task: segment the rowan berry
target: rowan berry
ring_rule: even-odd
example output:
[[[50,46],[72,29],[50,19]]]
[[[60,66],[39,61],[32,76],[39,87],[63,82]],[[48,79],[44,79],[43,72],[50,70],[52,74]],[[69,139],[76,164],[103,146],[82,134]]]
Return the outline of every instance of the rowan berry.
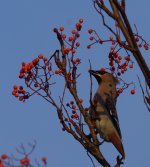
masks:
[[[7,154],[2,154],[1,157],[3,159],[7,159],[8,158]]]
[[[89,29],[88,32],[90,35],[93,31],[93,29]]]
[[[38,57],[39,59],[43,59],[43,54],[39,54]]]
[[[135,90],[133,88],[130,92],[131,94],[135,94]]]
[[[91,47],[91,45],[88,45],[87,48],[90,49]]]
[[[64,27],[62,26],[58,29],[61,31],[65,30],[64,29]]]
[[[73,39],[73,37],[69,37],[68,40],[68,41],[72,41]]]
[[[83,24],[81,23],[83,23],[83,19],[81,19],[83,18],[79,19],[79,23]]]
[[[78,43],[77,41],[76,46],[79,47],[80,45],[79,41]]]

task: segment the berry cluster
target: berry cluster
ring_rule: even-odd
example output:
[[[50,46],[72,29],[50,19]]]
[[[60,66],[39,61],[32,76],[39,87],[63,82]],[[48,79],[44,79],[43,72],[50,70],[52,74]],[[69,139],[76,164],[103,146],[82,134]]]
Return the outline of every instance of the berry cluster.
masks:
[[[117,96],[119,96],[122,92],[123,94],[123,91],[128,87],[120,87],[122,88],[117,88]],[[133,95],[135,94],[135,88],[130,90],[130,94]],[[128,84],[126,85],[131,85],[129,84]],[[132,84],[132,83],[131,82],[131,84]]]
[[[22,69],[21,67],[19,78],[24,78],[26,82],[29,82],[31,78],[35,75],[36,69],[38,69],[38,67],[44,70],[48,69],[46,70],[50,71],[52,70],[51,65],[48,59],[41,54],[39,54],[37,58],[26,64],[25,62],[22,62]],[[43,60],[43,64],[41,67],[39,64],[40,59],[42,62]]]
[[[75,52],[76,54],[77,49],[80,45],[80,42],[76,41],[78,40],[80,36],[79,32],[81,31],[82,27],[83,20],[82,18],[76,23],[75,27],[76,28],[71,31],[71,35],[67,37],[67,36],[64,32],[64,27],[62,26],[57,29],[58,28],[54,28],[54,30],[52,30],[56,33],[59,33],[60,35],[61,40],[64,42],[63,55],[69,55],[70,52],[71,56],[71,62],[76,65],[78,65],[80,63],[80,59],[78,58],[74,58]]]
[[[94,41],[86,47],[89,49],[90,49],[92,45],[96,44],[97,43],[102,44],[106,42],[107,42],[111,43],[110,50],[108,57],[109,63],[109,68],[104,68],[100,69],[103,70],[107,69],[111,71],[111,73],[115,75],[115,77],[116,77],[122,81],[123,81],[123,85],[122,87],[117,89],[117,96],[123,92],[123,91],[129,87],[129,85],[134,85],[133,83],[129,83],[129,84],[124,82],[120,77],[123,74],[127,71],[129,70],[127,69],[131,69],[135,66],[133,66],[133,61],[132,61],[127,49],[124,47],[127,41],[121,42],[116,39],[115,39],[111,36],[106,40],[102,40],[99,36],[95,30],[91,29],[89,29],[88,32],[91,36],[89,37],[90,41]],[[149,45],[147,43],[142,37],[137,34],[139,33],[133,35],[135,35],[135,41],[141,43],[137,46],[141,47],[143,46],[147,51],[149,49]],[[126,53],[126,55],[125,56],[121,55],[120,51],[122,50],[123,48]],[[132,95],[135,94],[135,86],[130,92]],[[116,23],[116,32],[117,34],[119,32],[118,28],[119,29],[118,25]]]
[[[145,50],[149,50],[149,45],[143,38],[143,37],[138,35],[138,33],[133,35],[135,36],[135,40],[138,44],[138,47],[141,48],[143,47]]]
[[[9,164],[11,166],[15,166],[17,165],[14,165],[15,159],[12,159],[12,157],[10,157],[6,154],[2,154],[0,158],[0,167],[5,167],[5,163],[6,165]],[[19,160],[19,164],[17,166],[20,167],[25,167],[32,166],[31,163],[31,159],[27,156],[25,156],[25,157]],[[44,155],[41,159],[41,160],[46,167],[47,161],[47,159]],[[18,160],[17,158],[17,162],[18,164]]]
[[[111,42],[110,50],[108,58],[109,58],[109,64],[111,72],[116,73],[119,77],[122,73],[123,74],[127,71],[127,67],[129,67],[131,70],[133,67],[133,62],[130,57],[130,54],[129,56],[127,49],[126,51],[127,55],[125,56],[121,56],[119,53],[120,50],[123,49],[122,44],[120,44],[115,38],[114,40],[112,36],[111,36],[106,40],[102,40],[96,32],[95,30],[91,29],[89,29],[88,32],[90,34],[94,33],[94,36],[90,36],[89,40],[90,39],[92,42],[94,39],[94,42],[86,47],[89,48],[96,43],[104,44],[102,43],[107,42]],[[116,63],[116,68],[115,66]]]
[[[124,56],[124,57],[120,55],[119,54],[118,52],[114,50],[116,48],[112,47],[111,46],[111,50],[108,57],[109,58],[109,62],[110,70],[112,73],[116,73],[117,76],[121,76],[120,75],[125,73],[127,71],[128,67],[131,69],[133,68],[133,62],[130,57],[130,55]]]
[[[21,67],[19,78],[25,78],[26,81],[29,81],[30,79],[34,74],[34,73],[30,71],[38,64],[39,60],[38,58],[31,61],[31,62],[27,64],[24,62],[22,64],[22,69]]]
[[[74,105],[74,101],[70,101],[70,103],[67,103],[66,106],[70,108],[72,111],[71,118],[73,119],[77,119],[78,120],[79,119],[79,115],[77,113],[77,108],[75,104]],[[83,101],[82,98],[81,100]]]
[[[76,105],[75,105],[74,101],[71,101],[65,105],[70,108],[72,111],[71,117],[72,119],[76,119],[79,120],[79,116],[77,112],[77,110],[78,110]],[[79,99],[79,102],[82,103],[83,101],[83,99]],[[67,122],[68,120],[67,118],[67,120],[65,119]]]
[[[66,71],[64,74],[64,70],[65,71],[60,58],[58,63],[58,65],[56,61],[55,53],[59,54],[59,50],[58,52],[56,51],[49,59],[43,56],[43,54],[39,54],[35,59],[28,63],[22,62],[22,64],[19,76],[20,79],[24,79],[26,86],[34,93],[30,94],[24,90],[22,86],[18,87],[16,86],[15,85],[13,90],[12,95],[16,97],[21,101],[23,101],[28,98],[34,94],[40,92],[38,91],[43,90],[47,95],[49,90],[50,92],[49,86],[55,83],[56,82],[54,82],[50,84],[49,81],[54,74],[63,76],[66,75]],[[75,54],[77,49],[80,45],[79,41],[77,41],[80,36],[79,32],[81,31],[82,27],[83,19],[78,19],[80,20],[76,23],[75,27],[76,28],[71,31],[71,35],[67,37],[65,33],[64,32],[64,27],[54,28],[54,32],[56,33],[61,45],[61,52],[64,59],[65,56],[66,61],[65,63],[69,66],[68,70],[66,78],[67,78],[68,85],[75,83],[76,78],[78,78],[80,74],[75,73],[77,68],[76,68],[81,62],[80,58],[75,57]],[[55,57],[54,59],[56,64],[57,64],[58,69],[54,70],[52,68],[51,60],[54,56]],[[41,93],[39,95],[44,97]]]
[[[31,94],[23,89],[23,86],[18,86],[14,85],[13,88],[12,95],[16,97],[21,101],[25,101],[27,99],[35,93],[37,89],[47,91],[49,87],[50,84],[48,82],[52,75],[54,75],[54,71],[53,73],[52,68],[50,61],[50,59],[48,59],[41,54],[39,54],[36,59],[35,59],[28,63],[22,62],[22,64],[19,76],[20,79],[24,79],[25,81],[26,86],[30,88],[33,92],[32,94]],[[61,73],[60,72],[59,70],[58,73],[56,69],[55,74]],[[36,90],[33,88],[37,88]]]
[[[19,99],[19,101],[24,101],[29,98],[29,93],[24,90],[23,87],[24,86],[18,86],[14,85],[13,88],[12,95]]]

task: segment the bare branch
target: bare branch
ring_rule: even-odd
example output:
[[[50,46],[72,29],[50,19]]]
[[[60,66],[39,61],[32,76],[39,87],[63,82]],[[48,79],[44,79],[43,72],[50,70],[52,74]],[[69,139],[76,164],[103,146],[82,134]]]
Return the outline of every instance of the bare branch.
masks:
[[[147,105],[150,105],[150,104],[148,100],[149,98],[150,100],[150,98],[149,94],[147,98],[147,95],[146,97],[141,83],[139,76],[137,76],[138,78],[138,82],[139,80],[140,87],[142,91],[143,97],[144,102],[149,112],[150,112],[150,107]]]

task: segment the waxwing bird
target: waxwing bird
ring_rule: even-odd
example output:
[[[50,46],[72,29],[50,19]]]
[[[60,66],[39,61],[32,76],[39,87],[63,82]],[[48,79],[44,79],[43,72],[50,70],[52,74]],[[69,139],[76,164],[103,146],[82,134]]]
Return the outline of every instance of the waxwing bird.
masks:
[[[92,105],[91,105],[89,113],[94,124],[96,130],[100,135],[101,138],[105,140],[103,141],[111,142],[116,148],[122,156],[122,159],[125,159],[125,154],[122,142],[122,138],[120,129],[119,124],[119,122],[116,109],[116,96],[117,98],[116,86],[118,82],[117,78],[116,78],[111,74],[105,71],[99,70],[100,71],[89,70],[89,73],[95,77],[98,83],[98,88],[92,100]]]

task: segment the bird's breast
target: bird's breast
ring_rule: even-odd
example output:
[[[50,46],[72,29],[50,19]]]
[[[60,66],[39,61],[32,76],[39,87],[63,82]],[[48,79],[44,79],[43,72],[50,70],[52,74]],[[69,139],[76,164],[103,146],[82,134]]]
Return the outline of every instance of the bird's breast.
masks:
[[[113,125],[111,121],[108,117],[107,115],[102,115],[104,116],[100,116],[100,118],[96,120],[96,125],[95,123],[96,127],[96,128],[100,135],[100,137],[109,142],[110,140],[109,136],[110,136],[111,133],[113,133],[114,129]]]

